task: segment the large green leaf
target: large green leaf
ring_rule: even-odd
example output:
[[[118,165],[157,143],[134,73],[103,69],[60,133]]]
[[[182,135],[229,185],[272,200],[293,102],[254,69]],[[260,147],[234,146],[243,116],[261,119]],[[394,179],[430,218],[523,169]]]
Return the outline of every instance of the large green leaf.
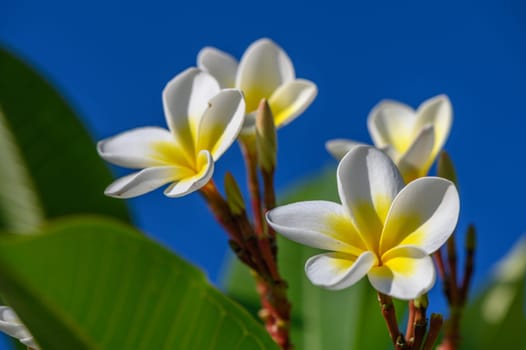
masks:
[[[465,349],[503,349],[526,350],[526,338],[524,333],[526,326],[526,236],[523,236],[508,254],[497,265],[493,272],[492,280],[484,290],[467,309],[462,324],[463,344]]]
[[[329,291],[312,285],[304,273],[304,262],[317,252],[315,250],[278,237],[278,255],[280,270],[289,284],[289,297],[293,305],[292,324],[292,341],[298,349],[309,350],[388,349],[391,345],[385,324],[380,312],[375,292],[366,279],[348,289],[341,291]],[[306,181],[286,196],[285,203],[307,200],[320,199],[338,201],[335,169],[329,169],[320,176]],[[251,310],[257,310],[260,305],[251,276],[244,266],[233,260],[225,282],[226,292]],[[397,313],[402,316],[404,310],[401,304],[397,306]]]
[[[87,218],[60,222],[47,228],[45,234],[26,236],[5,236],[0,239],[0,289],[31,331],[43,349],[61,350],[104,349],[207,349],[248,349],[278,349],[266,332],[246,311],[209,285],[201,271],[188,264],[164,248],[126,226],[97,218]]]
[[[98,213],[129,220],[124,202],[108,198],[103,195],[104,187],[111,182],[111,176],[103,161],[97,155],[93,141],[73,111],[59,94],[35,71],[6,51],[0,48],[0,224],[0,228],[20,231],[35,226],[44,218],[53,218],[68,214],[85,213]]]

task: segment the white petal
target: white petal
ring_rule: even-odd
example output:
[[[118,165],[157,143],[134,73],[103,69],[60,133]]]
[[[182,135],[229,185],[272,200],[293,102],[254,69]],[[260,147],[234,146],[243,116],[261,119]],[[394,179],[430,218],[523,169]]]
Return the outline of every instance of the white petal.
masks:
[[[142,168],[166,164],[164,162],[152,156],[157,153],[154,146],[160,142],[174,142],[173,135],[168,131],[164,129],[155,127],[145,127],[131,130],[103,140],[98,142],[97,147],[99,155],[107,161],[117,165],[129,168]]]
[[[431,258],[423,251],[415,247],[406,246],[397,248],[390,252],[389,256],[382,257],[382,266],[372,268],[368,274],[369,280],[375,289],[380,292],[391,296],[397,299],[406,300],[414,299],[430,290],[434,284],[436,276],[434,266]]]
[[[263,38],[251,44],[244,54],[239,64],[236,80],[236,87],[242,90],[245,96],[248,113],[256,110],[259,103],[262,98],[268,99],[277,88],[283,84],[295,79],[295,72],[291,60],[281,48],[269,39]]]
[[[214,162],[211,154],[208,151],[204,150],[199,152],[197,161],[199,170],[199,172],[182,178],[176,181],[165,190],[164,194],[169,197],[180,197],[191,193],[198,190],[209,182],[213,174],[214,168]]]
[[[290,204],[278,207],[270,211],[266,215],[266,219],[272,228],[289,239],[305,245],[317,248],[330,250],[347,252],[358,256],[365,248],[365,246],[356,232],[344,208],[340,205],[336,203],[325,201],[308,201]]]
[[[236,59],[230,55],[222,51],[212,47],[204,47],[199,53],[197,57],[197,63],[199,68],[211,74],[219,83],[222,88],[231,88],[235,87],[235,81],[238,64]]]
[[[445,95],[439,95],[422,103],[419,107],[417,111],[418,116],[415,128],[421,129],[428,125],[433,125],[435,130],[435,139],[433,151],[432,153],[434,158],[439,153],[446,141],[450,131],[453,115],[452,107],[449,98]]]
[[[19,319],[13,309],[7,306],[0,306],[0,330],[10,336],[19,340],[24,344],[29,347],[36,350],[39,348],[32,336],[23,323]]]
[[[356,146],[341,160],[337,170],[338,189],[340,198],[343,204],[349,211],[355,225],[362,237],[368,244],[369,250],[376,251],[379,242],[381,230],[392,201],[403,186],[403,181],[395,165],[386,154],[379,150],[368,146]]]
[[[214,97],[210,100],[208,109],[203,114],[198,130],[197,146],[199,150],[208,150],[216,161],[236,139],[242,126],[244,121],[245,105],[242,93],[236,89],[226,89],[221,91]]]
[[[312,257],[306,262],[305,271],[310,281],[315,285],[324,287],[333,290],[338,290],[346,288],[354,284],[366,275],[376,262],[376,258],[372,252],[366,251],[358,257],[342,253],[329,253],[317,255]]]
[[[194,144],[198,125],[204,112],[208,107],[208,103],[220,90],[219,84],[211,75],[196,68],[189,68],[175,77],[168,83],[163,91],[163,100],[164,112],[170,129],[175,136],[178,142],[182,144],[188,155],[195,155]]]
[[[187,174],[191,172],[189,169],[172,166],[163,166],[161,167],[157,167],[147,168],[135,173],[123,177],[118,179],[108,186],[105,191],[106,195],[117,198],[132,198],[152,191],[164,185],[180,178],[184,178]]]
[[[386,100],[382,101],[373,108],[368,117],[368,128],[374,142],[378,148],[383,148],[387,146],[392,146],[399,153],[405,153],[415,138],[414,131],[414,125],[417,117],[415,111],[410,107],[404,104],[394,101]]]
[[[363,145],[365,144],[345,139],[334,139],[326,142],[325,145],[327,151],[334,157],[338,160],[340,160],[354,147],[359,145]]]
[[[454,184],[448,180],[436,177],[426,177],[415,180],[402,189],[394,200],[386,221],[381,240],[381,253],[399,245],[408,245],[417,246],[429,255],[441,247],[451,235],[458,221],[460,205],[458,192]]]
[[[416,178],[425,176],[427,173],[434,159],[432,157],[432,153],[434,145],[434,127],[431,125],[427,125],[420,133],[407,152],[402,156],[398,162],[398,167],[406,183],[408,183]]]
[[[311,103],[317,95],[317,88],[315,84],[309,81],[301,79],[297,79],[286,83],[277,88],[271,96],[268,102],[273,113],[276,127],[281,127],[289,123],[302,113]]]

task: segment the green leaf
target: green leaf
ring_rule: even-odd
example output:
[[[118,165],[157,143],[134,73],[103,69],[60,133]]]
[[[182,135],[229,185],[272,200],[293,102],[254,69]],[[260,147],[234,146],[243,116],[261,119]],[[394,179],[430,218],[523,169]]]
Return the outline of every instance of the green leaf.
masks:
[[[266,332],[246,311],[209,285],[201,271],[185,262],[164,248],[126,226],[102,219],[90,218],[64,221],[47,228],[45,234],[26,236],[5,236],[0,239],[0,289],[25,323],[43,349],[63,350],[104,349],[207,349],[278,349]]]
[[[304,274],[304,262],[319,251],[306,247],[280,237],[278,237],[278,256],[280,271],[289,284],[289,297],[292,303],[292,340],[296,348],[306,350],[388,349],[392,346],[384,320],[381,315],[375,292],[366,279],[343,291],[329,291],[312,285]],[[295,188],[286,198],[285,203],[307,200],[323,199],[339,202],[336,181],[335,169],[328,169],[318,177],[306,181]],[[256,312],[259,307],[259,300],[255,290],[255,286],[248,270],[236,260],[232,260],[231,267],[225,281],[226,292],[250,310]],[[403,315],[405,310],[402,303],[396,303],[397,315]]]
[[[482,293],[474,299],[474,302],[467,307],[462,325],[462,332],[465,336],[463,340],[464,349],[507,349],[526,350],[526,338],[524,334],[526,327],[526,236],[523,236],[508,254],[498,263],[493,271],[493,276],[491,281]]]
[[[0,228],[16,231],[23,231],[34,227],[45,218],[53,218],[69,214],[86,213],[96,213],[108,215],[129,221],[129,216],[124,202],[108,198],[103,195],[104,188],[113,180],[103,161],[98,156],[93,141],[71,108],[57,92],[38,74],[31,68],[3,49],[0,49],[0,164]]]

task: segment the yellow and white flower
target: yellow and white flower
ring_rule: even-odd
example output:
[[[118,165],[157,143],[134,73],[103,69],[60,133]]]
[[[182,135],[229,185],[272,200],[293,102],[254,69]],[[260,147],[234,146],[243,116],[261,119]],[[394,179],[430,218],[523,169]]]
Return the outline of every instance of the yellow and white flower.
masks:
[[[454,184],[447,180],[435,177],[423,177],[405,185],[395,164],[381,150],[361,145],[355,147],[342,158],[337,170],[338,190],[342,204],[326,201],[311,201],[295,203],[275,208],[267,213],[267,221],[275,230],[291,240],[313,247],[332,251],[311,257],[306,263],[305,270],[308,278],[316,285],[335,290],[351,286],[366,275],[375,289],[393,297],[406,300],[413,299],[425,293],[434,285],[435,271],[430,255],[441,247],[452,234],[459,216],[459,196]]]
[[[290,59],[283,49],[267,38],[262,38],[252,43],[245,52],[239,63],[230,55],[213,47],[205,47],[199,52],[197,60],[198,67],[212,74],[219,82],[222,88],[237,88],[243,91],[246,102],[246,120],[243,132],[250,132],[254,130],[255,114],[261,99],[267,99],[274,117],[275,124],[278,128],[289,123],[298,116],[311,104],[317,93],[317,87],[313,82],[302,79],[296,79],[294,68]]]
[[[0,331],[1,331],[10,336],[17,339],[26,346],[31,349],[38,350],[40,349],[36,343],[33,337],[25,326],[20,320],[16,314],[13,309],[7,306],[0,306]]]
[[[125,132],[110,138],[98,142],[98,152],[105,160],[120,166],[142,170],[116,180],[106,189],[105,194],[113,197],[126,198],[138,196],[156,189],[166,184],[172,183],[164,192],[166,196],[177,197],[185,195],[199,189],[209,181],[213,173],[214,163],[236,139],[243,124],[245,105],[241,91],[234,89],[221,89],[216,79],[209,74],[196,68],[190,68],[173,78],[163,90],[164,111],[169,130],[156,127],[144,127]]]
[[[416,111],[404,104],[394,101],[385,100],[381,102],[373,108],[368,117],[368,127],[375,146],[386,152],[398,166],[406,183],[412,180],[426,175],[447,140],[452,122],[452,108],[448,97],[444,95],[439,95],[422,103]],[[357,143],[349,140],[341,139],[327,141],[326,147],[329,152],[339,160]]]

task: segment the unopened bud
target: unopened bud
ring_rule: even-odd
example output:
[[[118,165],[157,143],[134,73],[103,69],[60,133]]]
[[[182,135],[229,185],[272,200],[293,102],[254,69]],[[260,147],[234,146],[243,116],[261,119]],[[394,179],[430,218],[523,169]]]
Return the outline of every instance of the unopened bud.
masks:
[[[245,204],[240,189],[231,173],[227,172],[224,179],[224,184],[226,195],[226,199],[229,207],[231,211],[234,215],[238,215],[242,213],[245,209]]]
[[[276,161],[277,144],[276,135],[276,131],[273,114],[267,102],[264,98],[260,103],[256,115],[256,144],[258,156],[258,163],[260,168],[265,171],[270,172],[274,170]]]
[[[453,162],[446,151],[442,151],[439,158],[437,166],[437,174],[438,176],[449,180],[453,182],[457,186],[458,186],[456,173]]]

